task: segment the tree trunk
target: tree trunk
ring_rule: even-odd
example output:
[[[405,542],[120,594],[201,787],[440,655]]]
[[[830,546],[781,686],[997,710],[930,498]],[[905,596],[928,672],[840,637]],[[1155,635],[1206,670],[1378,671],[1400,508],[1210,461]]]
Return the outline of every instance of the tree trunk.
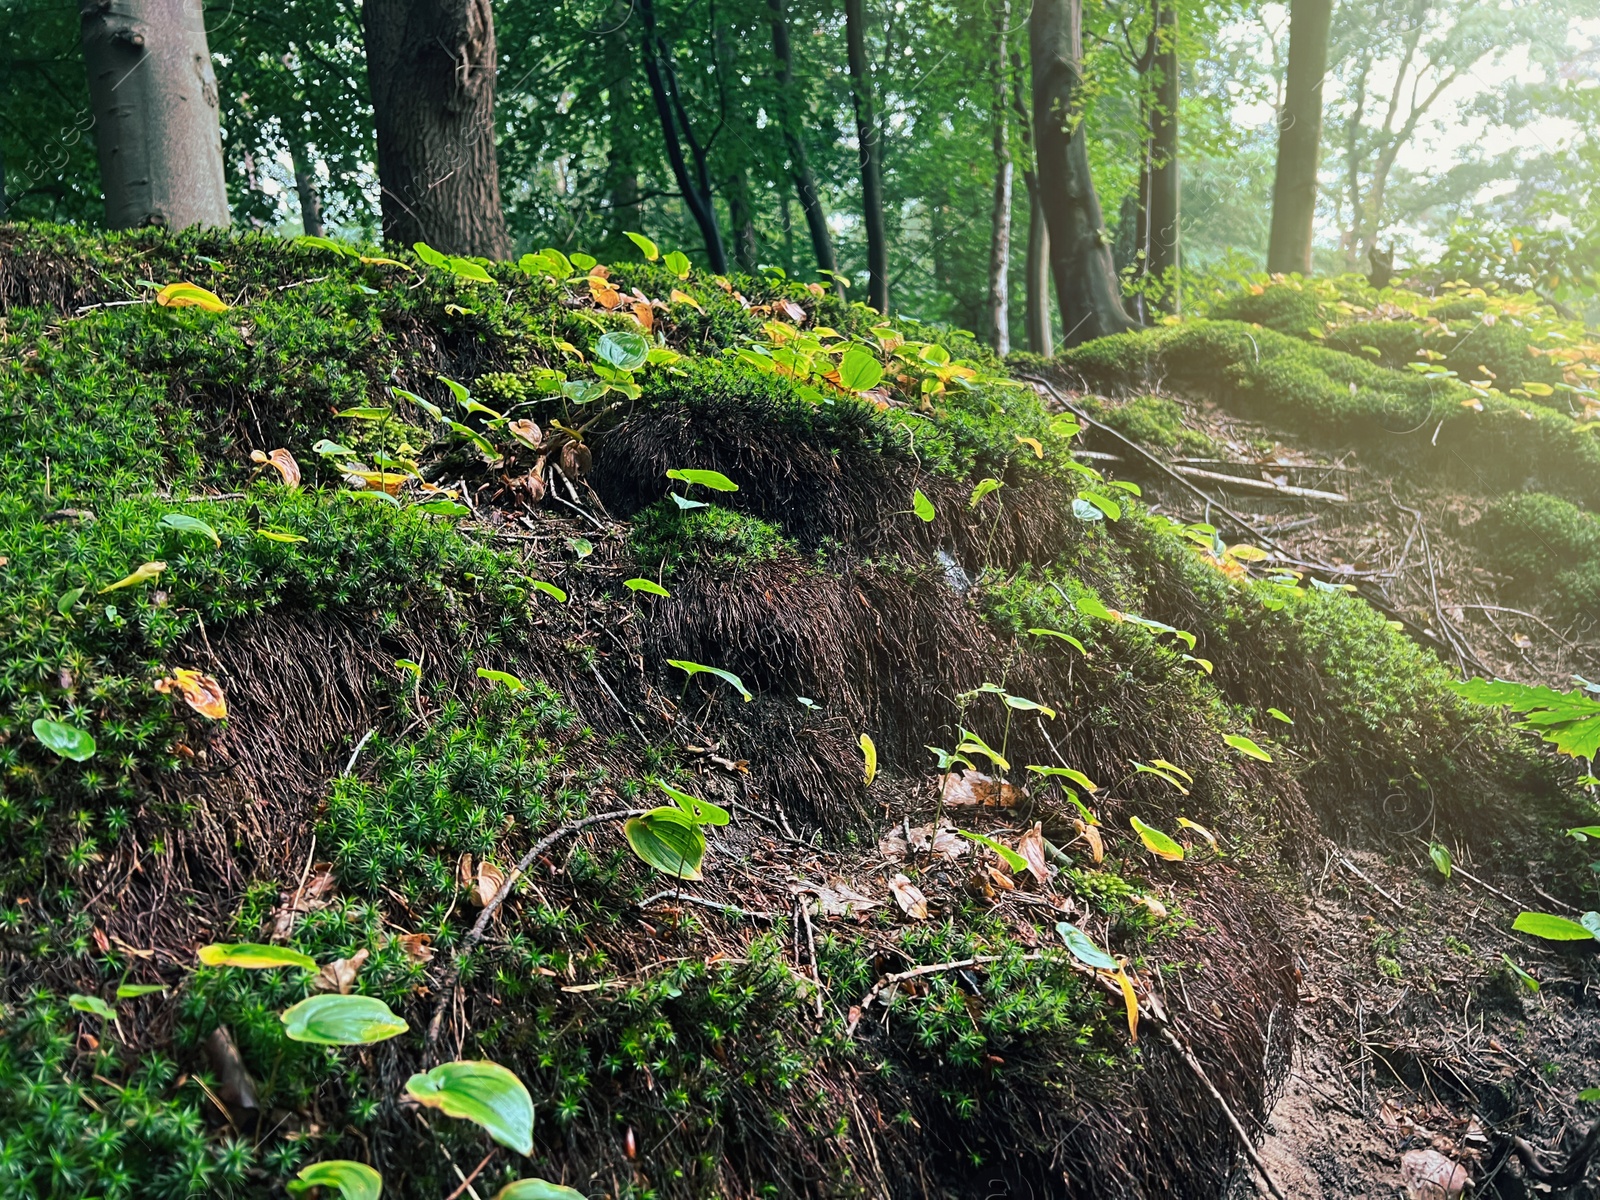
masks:
[[[819,271],[827,275],[842,297],[845,291],[838,277],[837,258],[821,200],[799,131],[794,110],[792,59],[786,12],[786,0],[769,0],[774,55],[777,65],[776,76],[778,87],[779,121],[789,161],[789,173],[806,221],[814,255]]]
[[[993,99],[993,130],[992,143],[996,166],[993,197],[988,300],[989,340],[997,355],[1003,358],[1010,352],[1009,317],[1009,269],[1014,167],[1010,150],[1007,123],[1006,32],[1010,14],[1009,0],[999,0],[994,17]]]
[[[749,185],[746,170],[741,166],[731,180],[728,192],[729,216],[734,238],[734,249],[735,259],[741,270],[753,276],[758,270],[759,248],[754,223],[754,211],[749,192]]]
[[[1267,268],[1269,272],[1310,274],[1323,110],[1322,89],[1328,61],[1332,0],[1291,0],[1289,47],[1284,98],[1278,121],[1279,134]]]
[[[314,167],[307,147],[301,143],[290,146],[291,159],[302,220],[303,231],[306,235],[320,237],[325,235],[325,227],[319,197],[315,186]]]
[[[376,128],[383,231],[386,240],[404,245],[421,241],[444,253],[502,259],[510,256],[511,242],[502,211],[494,128],[496,53],[490,0],[366,0],[363,6],[364,38]]]
[[[1150,110],[1150,148],[1147,221],[1148,255],[1145,272],[1161,285],[1155,294],[1157,306],[1167,313],[1179,312],[1180,210],[1178,111],[1180,92],[1176,5],[1170,0],[1158,0],[1153,67],[1159,74]]]
[[[1120,290],[1090,170],[1078,99],[1081,86],[1081,0],[1035,0],[1029,22],[1033,83],[1034,132],[1037,146],[1040,197],[1049,229],[1051,270],[1062,315],[1064,344],[1068,346],[1135,327],[1121,304]]]
[[[848,63],[858,144],[863,198],[863,214],[867,240],[869,283],[868,304],[882,313],[888,312],[888,274],[886,232],[881,173],[881,142],[877,125],[865,46],[863,0],[845,0]]]
[[[631,6],[618,0],[612,7],[612,20],[616,28],[606,43],[606,61],[614,79],[607,93],[608,145],[605,169],[605,187],[609,209],[607,225],[611,238],[620,241],[624,231],[641,231],[643,226],[636,152],[635,107],[633,88],[633,50],[629,40]]]
[[[1363,200],[1360,183],[1360,171],[1362,156],[1360,142],[1367,95],[1367,84],[1372,61],[1370,55],[1364,57],[1356,80],[1353,113],[1348,119],[1346,135],[1346,184],[1351,212],[1350,224],[1343,238],[1347,270],[1353,271],[1359,269],[1359,250],[1361,237]]]
[[[1013,50],[1010,57],[1011,69],[1012,102],[1024,155],[1023,176],[1029,200],[1029,221],[1025,263],[1025,323],[1028,351],[1047,357],[1053,352],[1049,295],[1049,255],[1048,232],[1039,192],[1030,115],[1022,93],[1022,66],[1020,52]]]
[[[701,232],[713,274],[727,274],[728,262],[715,208],[705,147],[698,141],[678,91],[677,82],[669,51],[663,46],[657,32],[653,0],[637,0],[643,30],[642,45],[646,74],[663,134],[668,159],[683,200]],[[695,164],[692,177],[684,153],[685,142]]]
[[[229,217],[218,113],[219,93],[206,38],[200,0],[117,0],[81,0],[80,20],[108,225],[114,229],[154,225],[177,229],[192,226],[227,226]]]

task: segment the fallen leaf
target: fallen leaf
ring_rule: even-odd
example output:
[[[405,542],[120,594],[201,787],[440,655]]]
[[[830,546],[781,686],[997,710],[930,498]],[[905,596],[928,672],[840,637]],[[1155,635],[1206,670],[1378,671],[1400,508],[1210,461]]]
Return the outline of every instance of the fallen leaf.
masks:
[[[569,441],[562,445],[559,452],[559,465],[563,473],[570,478],[576,478],[587,474],[593,465],[592,452],[585,444]]]
[[[644,332],[648,333],[652,331],[654,322],[653,312],[649,302],[636,302],[631,305],[631,311],[637,321]]]
[[[1017,850],[1027,862],[1029,871],[1039,883],[1045,884],[1049,879],[1045,856],[1042,823],[1036,822],[1034,826],[1018,841]]]
[[[297,489],[301,483],[302,475],[299,465],[290,452],[284,448],[276,448],[267,457],[267,463],[277,470],[285,486],[292,490]]]
[[[897,874],[889,883],[890,888],[905,915],[914,920],[927,920],[928,910],[926,898],[920,889],[903,874]]]
[[[1136,993],[1125,966],[1119,968],[1116,977],[1121,989],[1124,999],[1131,1042],[1137,1042],[1139,1015],[1138,1001]]]
[[[852,917],[881,905],[881,901],[872,899],[838,878],[833,878],[823,885],[794,885],[791,890],[798,894],[810,894],[816,898],[816,912],[825,917],[843,916]]]
[[[303,885],[296,890],[286,890],[280,893],[280,904],[274,914],[274,925],[271,941],[278,942],[285,940],[292,931],[296,916],[324,908],[328,905],[335,889],[336,880],[330,862],[319,862],[314,864]]]
[[[486,860],[479,864],[476,879],[476,886],[472,899],[476,907],[486,907],[499,892],[505,881],[506,875],[498,866]]]
[[[806,319],[805,309],[787,298],[779,300],[773,304],[773,310],[798,327],[803,325]]]
[[[539,448],[542,442],[542,433],[536,423],[530,419],[521,419],[507,423],[507,430],[515,437],[529,447],[535,449]]]
[[[996,886],[1008,891],[1015,890],[1015,884],[1009,875],[998,867],[988,867],[989,877]]]
[[[1153,915],[1159,918],[1164,918],[1168,916],[1168,911],[1165,905],[1155,897],[1148,894],[1132,896],[1133,901],[1141,904]]]
[[[465,890],[472,888],[475,877],[473,869],[473,860],[470,852],[464,852],[458,859],[456,874],[458,887]]]
[[[591,295],[595,302],[607,310],[615,309],[622,301],[621,293],[604,278],[597,273],[591,273],[588,279],[588,283]]]
[[[402,934],[396,939],[400,945],[408,960],[414,963],[427,963],[433,959],[434,953],[431,947],[432,935],[425,933]]]
[[[1104,860],[1104,845],[1102,835],[1098,829],[1079,819],[1074,819],[1074,826],[1079,836],[1089,845],[1093,861],[1098,864]]]
[[[175,668],[172,676],[158,680],[154,685],[155,690],[166,695],[175,690],[180,691],[184,700],[193,710],[214,721],[227,718],[227,706],[220,684],[213,676],[193,669]]]
[[[99,589],[97,594],[104,594],[124,588],[139,585],[155,579],[166,569],[167,564],[163,561],[150,561],[142,564],[128,575],[117,581]]]
[[[1014,807],[1017,802],[1019,791],[1014,785],[1002,782],[976,771],[968,771],[958,775],[952,774],[946,777],[943,792],[943,802],[946,807]]]
[[[360,969],[370,956],[369,950],[363,947],[350,957],[335,960],[323,965],[313,979],[313,988],[318,991],[336,991],[342,994],[349,994],[353,988]]]
[[[1457,1200],[1471,1183],[1470,1175],[1464,1166],[1433,1149],[1419,1149],[1406,1152],[1402,1158],[1400,1175],[1408,1200]]]

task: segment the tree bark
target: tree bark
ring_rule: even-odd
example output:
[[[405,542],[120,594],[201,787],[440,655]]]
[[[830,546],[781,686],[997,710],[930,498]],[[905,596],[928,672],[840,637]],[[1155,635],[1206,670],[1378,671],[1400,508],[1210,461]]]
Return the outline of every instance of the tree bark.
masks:
[[[728,191],[729,217],[734,239],[734,256],[741,270],[752,275],[758,271],[759,248],[754,223],[754,208],[750,197],[748,178],[745,168],[740,167],[732,178]]]
[[[657,30],[653,0],[637,0],[643,31],[642,48],[647,79],[662,130],[668,159],[683,200],[702,235],[711,269],[716,274],[727,274],[728,261],[715,208],[706,150],[696,137],[680,95],[669,51],[662,46]],[[684,153],[685,142],[695,164],[692,177]]]
[[[1017,118],[1019,135],[1023,151],[1023,179],[1029,199],[1029,221],[1025,263],[1025,325],[1028,351],[1047,357],[1053,352],[1049,294],[1049,252],[1048,231],[1039,192],[1030,115],[1022,93],[1022,66],[1020,52],[1013,50],[1010,59],[1013,110]]]
[[[863,215],[867,241],[869,281],[868,304],[882,313],[888,313],[888,271],[885,216],[882,189],[881,160],[882,147],[877,124],[865,46],[863,0],[845,0],[847,53],[858,145],[863,198]]]
[[[609,209],[608,225],[611,236],[620,241],[625,230],[640,231],[643,225],[636,153],[635,104],[633,89],[634,57],[629,38],[632,12],[630,5],[619,0],[612,6],[612,20],[616,28],[606,42],[608,70],[615,76],[607,93],[608,145],[605,170],[605,187]]]
[[[1176,313],[1180,308],[1179,288],[1180,245],[1179,118],[1180,80],[1177,47],[1177,12],[1174,0],[1158,0],[1154,39],[1154,68],[1159,74],[1150,108],[1150,149],[1146,228],[1148,252],[1144,271],[1161,285],[1156,294],[1156,305],[1165,312]]]
[[[797,124],[793,91],[793,69],[785,0],[768,0],[769,5],[778,90],[779,122],[789,160],[789,174],[806,221],[815,259],[820,272],[826,274],[842,298],[845,289],[838,277],[838,263],[824,209]]]
[[[1081,0],[1035,0],[1029,21],[1033,84],[1034,133],[1037,147],[1040,197],[1049,229],[1051,268],[1063,322],[1063,343],[1068,346],[1135,327],[1121,303],[1119,286],[1089,165],[1079,101],[1081,84]]]
[[[80,21],[108,225],[114,229],[154,225],[177,229],[192,226],[227,226],[229,217],[218,113],[218,86],[208,49],[200,0],[85,0],[81,0]]]
[[[502,211],[494,128],[496,52],[490,0],[366,0],[363,6],[364,38],[376,128],[383,231],[387,241],[407,245],[421,240],[440,252],[503,259],[510,256],[511,242]]]
[[[309,236],[324,237],[325,227],[319,197],[315,187],[314,168],[308,148],[303,144],[295,144],[290,147],[291,159],[302,220],[303,232]]]
[[[994,21],[994,35],[992,123],[993,127],[992,143],[996,166],[993,196],[988,299],[989,340],[997,355],[1003,358],[1010,352],[1009,316],[1009,269],[1014,167],[1010,150],[1007,122],[1008,89],[1007,82],[1006,32],[1010,15],[1010,0],[998,0]]]
[[[1327,68],[1332,0],[1292,0],[1285,91],[1278,122],[1279,134],[1267,268],[1271,273],[1310,273],[1323,110],[1323,81]]]

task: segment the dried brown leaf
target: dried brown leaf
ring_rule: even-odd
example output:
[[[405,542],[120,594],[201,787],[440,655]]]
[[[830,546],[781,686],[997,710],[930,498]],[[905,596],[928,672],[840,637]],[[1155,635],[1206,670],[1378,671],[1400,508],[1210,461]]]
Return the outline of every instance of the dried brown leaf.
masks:
[[[347,958],[338,959],[323,965],[313,979],[313,988],[318,991],[337,991],[341,994],[348,994],[352,991],[360,969],[370,956],[369,949],[363,948]]]
[[[1104,845],[1103,838],[1099,829],[1079,819],[1074,819],[1074,826],[1079,837],[1089,846],[1093,860],[1097,864],[1102,862],[1104,858]]]
[[[897,874],[890,882],[889,886],[903,912],[913,920],[926,920],[928,916],[928,908],[926,898],[920,889],[903,874]]]
[[[516,438],[530,448],[536,449],[540,447],[543,439],[542,431],[534,421],[525,418],[509,422],[506,428]]]
[[[472,900],[477,907],[486,907],[498,893],[505,882],[505,873],[493,863],[486,860],[479,863]]]
[[[185,701],[193,710],[210,719],[221,720],[227,717],[227,706],[220,684],[213,676],[193,669],[175,668],[172,676],[156,681],[155,690],[164,694],[179,691]]]
[[[1026,861],[1030,872],[1040,884],[1047,883],[1049,878],[1046,863],[1042,823],[1036,822],[1034,826],[1022,836],[1017,845],[1017,851]]]
[[[969,771],[959,775],[952,774],[946,777],[943,800],[945,807],[953,808],[966,807],[1015,807],[1019,796],[1019,789],[1008,783],[1003,783],[977,771]]]
[[[431,947],[432,935],[425,933],[412,933],[398,936],[397,940],[409,961],[416,963],[427,963],[433,959],[434,953]]]
[[[272,450],[267,460],[278,472],[284,484],[293,491],[300,486],[302,475],[299,465],[288,449],[282,447]]]

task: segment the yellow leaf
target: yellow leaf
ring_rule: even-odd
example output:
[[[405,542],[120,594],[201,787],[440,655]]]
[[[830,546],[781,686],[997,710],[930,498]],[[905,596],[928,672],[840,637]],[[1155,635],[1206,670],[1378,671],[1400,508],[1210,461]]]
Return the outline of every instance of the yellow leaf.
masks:
[[[692,295],[680,289],[675,288],[671,291],[669,299],[671,303],[683,303],[688,304],[703,312],[703,307]]]
[[[188,705],[203,716],[213,720],[226,719],[227,707],[221,686],[214,677],[194,669],[175,668],[172,677],[160,679],[154,684],[155,690],[164,694],[179,690]]]
[[[360,256],[359,261],[366,265],[385,265],[400,266],[410,270],[405,264],[391,258],[375,256]]]
[[[162,287],[155,296],[159,305],[171,307],[199,307],[208,312],[217,313],[228,311],[229,305],[213,293],[192,283],[186,282],[175,282]]]
[[[1193,830],[1203,838],[1215,852],[1218,848],[1217,838],[1204,826],[1187,818],[1179,817],[1178,822],[1181,827]]]
[[[1093,860],[1097,864],[1102,862],[1104,858],[1104,843],[1100,830],[1082,820],[1074,819],[1074,826],[1079,836],[1089,845]]]
[[[1044,456],[1044,451],[1042,445],[1039,440],[1029,437],[1024,437],[1020,435],[1014,435],[1017,442],[1031,449],[1036,459],[1042,460]]]
[[[877,754],[873,740],[868,734],[862,733],[859,738],[859,744],[865,759],[865,785],[870,787],[874,780],[877,773]]]
[[[161,561],[145,562],[127,576],[99,590],[98,594],[104,594],[124,588],[139,585],[155,579],[166,569],[166,563]]]
[[[1137,994],[1124,966],[1118,970],[1116,976],[1124,998],[1131,1041],[1136,1043],[1139,1018],[1139,1010]]]

